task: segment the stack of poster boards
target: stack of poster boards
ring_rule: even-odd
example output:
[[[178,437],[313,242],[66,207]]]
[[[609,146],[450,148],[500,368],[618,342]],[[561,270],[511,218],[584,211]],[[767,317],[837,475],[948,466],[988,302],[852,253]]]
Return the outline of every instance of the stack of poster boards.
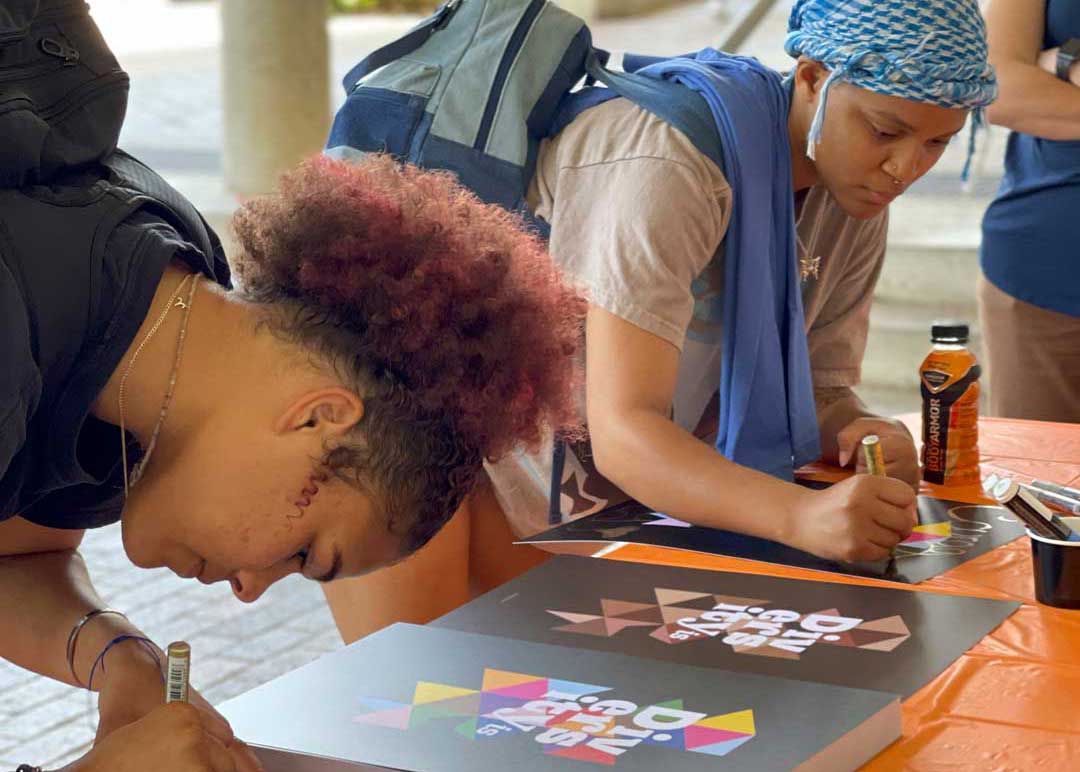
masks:
[[[431,627],[397,624],[220,706],[238,737],[278,752],[258,752],[268,772],[345,772],[360,769],[462,772],[481,770],[550,771],[612,767],[633,772],[733,769],[767,772],[839,772],[856,769],[900,735],[899,697],[887,693],[690,666]]]
[[[359,769],[425,771],[530,770],[745,770],[755,772],[843,772],[857,769],[900,736],[899,700],[930,680],[1011,612],[1018,604],[905,591],[563,557],[555,559],[425,627],[398,624],[219,706],[238,736],[253,744],[269,772],[348,772]]]

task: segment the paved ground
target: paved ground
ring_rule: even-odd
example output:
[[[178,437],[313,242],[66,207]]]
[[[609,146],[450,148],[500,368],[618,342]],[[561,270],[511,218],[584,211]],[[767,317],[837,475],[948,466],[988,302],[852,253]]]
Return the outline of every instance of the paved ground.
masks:
[[[124,610],[159,644],[183,637],[193,644],[192,684],[215,703],[246,691],[342,645],[319,587],[295,576],[279,584],[255,604],[243,605],[232,597],[227,585],[209,587],[178,579],[166,569],[146,571],[133,567],[123,554],[118,527],[88,534],[83,550],[98,588],[111,606]],[[220,39],[217,4],[206,1],[170,2],[166,0],[90,0],[99,25],[133,80],[121,145],[151,164],[200,207],[226,215],[236,203],[225,191],[221,175],[222,115],[217,47]],[[26,762],[54,768],[83,753],[93,738],[96,711],[93,695],[34,676],[0,660],[0,772]],[[598,44],[609,48],[672,54],[713,43],[725,21],[716,12],[741,0],[711,3],[693,2],[656,16],[600,23],[595,28]],[[327,78],[335,107],[342,100],[339,77],[366,52],[407,30],[415,21],[415,16],[365,16],[331,20],[331,77]]]

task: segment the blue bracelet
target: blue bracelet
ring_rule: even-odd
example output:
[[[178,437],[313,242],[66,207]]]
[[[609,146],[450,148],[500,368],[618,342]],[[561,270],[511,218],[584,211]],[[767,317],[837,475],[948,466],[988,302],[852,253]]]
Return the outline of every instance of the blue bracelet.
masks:
[[[94,662],[91,669],[88,681],[87,688],[92,691],[93,680],[96,670],[100,664],[103,673],[106,670],[104,662],[104,658],[110,649],[115,645],[127,640],[134,640],[139,642],[154,656],[160,674],[161,668],[161,661],[160,656],[154,647],[152,641],[145,637],[131,634],[122,634],[112,639],[103,649]]]

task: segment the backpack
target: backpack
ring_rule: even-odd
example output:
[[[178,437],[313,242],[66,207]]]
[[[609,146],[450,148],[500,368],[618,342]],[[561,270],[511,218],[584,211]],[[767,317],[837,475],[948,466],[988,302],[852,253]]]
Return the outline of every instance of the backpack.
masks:
[[[115,149],[126,108],[129,81],[105,43],[82,0],[5,0],[0,6],[0,138],[0,189],[44,182],[63,171],[97,162]]]
[[[547,0],[447,0],[434,14],[399,39],[371,53],[344,76],[345,102],[334,118],[325,153],[340,160],[378,151],[424,168],[449,170],[484,201],[526,214],[525,195],[535,169],[540,140],[557,133],[579,113],[615,94],[629,99],[680,129],[701,152],[723,168],[718,136],[710,109],[698,94],[678,84],[634,74],[636,70],[661,59],[626,55],[622,73],[607,69],[608,53],[593,47],[590,31],[584,21]],[[585,88],[573,90],[584,78]],[[592,87],[597,81],[607,88]]]

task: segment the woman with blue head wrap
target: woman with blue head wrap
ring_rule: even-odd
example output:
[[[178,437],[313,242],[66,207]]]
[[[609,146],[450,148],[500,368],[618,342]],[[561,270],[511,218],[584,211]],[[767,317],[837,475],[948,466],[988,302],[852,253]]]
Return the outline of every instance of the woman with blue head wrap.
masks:
[[[971,144],[984,109],[997,95],[997,83],[988,59],[985,26],[975,0],[798,0],[791,13],[785,50],[798,61],[791,123],[806,123],[808,111],[812,112],[805,138],[806,155],[825,184],[830,185],[834,157],[826,148],[826,158],[819,159],[818,145],[834,138],[824,136],[830,95],[838,84],[853,86],[834,109],[836,149],[851,161],[880,162],[877,176],[867,168],[862,171],[870,202],[888,202],[933,166],[950,137],[958,131],[968,114],[972,114]]]
[[[543,458],[490,470],[500,500],[517,532],[536,531],[550,490],[560,493],[551,520],[597,511],[629,495],[672,517],[775,539],[828,558],[851,559],[883,558],[912,528],[913,488],[921,474],[913,440],[900,423],[873,415],[854,394],[865,344],[870,301],[884,251],[888,204],[936,163],[949,141],[994,98],[996,89],[977,0],[798,0],[792,9],[785,48],[798,61],[787,78],[751,59],[708,50],[673,59],[625,58],[623,67],[644,87],[675,82],[696,93],[720,148],[712,154],[686,121],[677,133],[656,104],[643,110],[608,87],[574,97],[587,103],[540,152],[532,209],[551,226],[550,252],[592,300],[587,336],[587,416],[591,446],[567,449],[564,471],[547,489]],[[806,491],[790,484],[795,466],[820,458],[843,464],[856,462],[855,446],[867,433],[880,436],[891,480],[857,476],[826,491]]]

